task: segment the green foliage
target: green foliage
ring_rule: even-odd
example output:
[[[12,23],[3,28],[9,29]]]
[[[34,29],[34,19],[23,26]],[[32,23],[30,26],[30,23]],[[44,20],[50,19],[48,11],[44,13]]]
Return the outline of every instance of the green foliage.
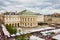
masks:
[[[22,36],[16,36],[16,38],[14,39],[19,40],[28,40],[25,38],[28,38],[24,35],[20,35]]]
[[[25,34],[18,36],[15,37],[16,40],[28,40],[28,38],[32,35],[28,33],[29,34]]]
[[[29,38],[31,35],[32,34],[28,33],[25,35]]]
[[[6,26],[7,31],[8,30],[10,34],[14,34],[18,31],[13,27],[15,26],[7,25]]]

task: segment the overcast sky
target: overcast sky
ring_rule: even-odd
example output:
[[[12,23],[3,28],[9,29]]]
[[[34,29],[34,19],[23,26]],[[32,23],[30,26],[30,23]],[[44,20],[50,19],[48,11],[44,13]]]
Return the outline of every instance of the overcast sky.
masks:
[[[60,0],[0,0],[0,9],[1,13],[3,11],[20,11],[25,9],[36,12],[43,14],[52,14],[52,13],[56,12],[60,13]]]

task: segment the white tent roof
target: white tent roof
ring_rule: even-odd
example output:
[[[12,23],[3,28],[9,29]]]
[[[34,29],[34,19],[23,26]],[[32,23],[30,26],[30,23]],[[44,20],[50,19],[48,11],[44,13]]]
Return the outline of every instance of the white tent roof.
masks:
[[[15,34],[10,35],[13,36],[15,36]]]
[[[33,36],[30,36],[30,40],[46,40],[41,38],[31,35]]]
[[[51,32],[60,33],[60,29],[56,29],[54,30],[46,31],[40,33],[44,33]]]
[[[16,33],[16,35],[20,35],[20,33]]]
[[[32,32],[44,30],[49,29],[54,29],[54,27],[47,27],[45,28],[37,29],[30,31]]]
[[[34,29],[25,31],[25,33],[29,33],[38,31],[50,29],[54,29],[54,27],[46,27],[46,28]]]
[[[54,39],[60,40],[60,34],[55,36],[52,38],[56,38]]]

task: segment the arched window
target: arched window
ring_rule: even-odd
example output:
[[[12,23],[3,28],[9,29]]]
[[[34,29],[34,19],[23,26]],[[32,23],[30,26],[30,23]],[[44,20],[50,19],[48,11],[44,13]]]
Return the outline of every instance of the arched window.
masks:
[[[19,28],[19,24],[18,22],[18,26]]]
[[[7,23],[6,25],[8,25]]]
[[[11,25],[14,26],[14,24]]]
[[[9,24],[10,26],[12,25],[10,24]]]

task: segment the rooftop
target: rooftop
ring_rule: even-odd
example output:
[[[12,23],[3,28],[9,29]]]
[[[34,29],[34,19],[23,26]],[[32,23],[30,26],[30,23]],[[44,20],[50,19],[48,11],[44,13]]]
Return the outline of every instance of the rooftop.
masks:
[[[30,10],[23,10],[23,11],[16,13],[19,15],[41,15],[41,14],[29,11]]]

